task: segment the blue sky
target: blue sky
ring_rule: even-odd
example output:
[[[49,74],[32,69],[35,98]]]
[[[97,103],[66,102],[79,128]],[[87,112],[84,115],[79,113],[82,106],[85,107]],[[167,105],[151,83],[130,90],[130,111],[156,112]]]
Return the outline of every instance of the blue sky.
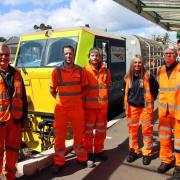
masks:
[[[0,2],[0,16],[1,22],[0,35],[7,38],[11,36],[18,36],[22,34],[34,31],[33,28],[34,24],[39,24],[43,23],[52,25],[53,29],[57,28],[78,26],[82,26],[86,24],[90,24],[90,27],[103,30],[106,29],[111,32],[120,33],[118,34],[125,33],[139,35],[148,38],[152,38],[152,35],[164,35],[166,31],[160,27],[137,15],[123,7],[122,7],[115,2],[111,0],[4,0]],[[171,39],[176,41],[176,33],[170,33]]]

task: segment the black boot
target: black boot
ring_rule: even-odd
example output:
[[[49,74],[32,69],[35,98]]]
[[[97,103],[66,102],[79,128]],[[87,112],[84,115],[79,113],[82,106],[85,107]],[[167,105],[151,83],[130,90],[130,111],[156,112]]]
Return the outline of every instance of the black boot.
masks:
[[[164,173],[173,167],[172,163],[169,164],[162,162],[161,163],[157,170],[159,174],[160,173]]]
[[[99,152],[101,153],[94,153],[95,158],[97,158],[99,160],[104,161],[108,159],[107,155],[104,154],[104,152]]]
[[[151,157],[149,156],[143,156],[143,161],[142,159],[143,165],[149,165],[151,162]]]
[[[127,158],[127,162],[131,163],[132,162],[136,160],[137,158],[138,160],[138,156],[136,152],[135,154],[135,150],[131,148],[130,147],[129,153]]]
[[[88,160],[93,161],[94,161],[94,154],[92,153],[88,153]]]

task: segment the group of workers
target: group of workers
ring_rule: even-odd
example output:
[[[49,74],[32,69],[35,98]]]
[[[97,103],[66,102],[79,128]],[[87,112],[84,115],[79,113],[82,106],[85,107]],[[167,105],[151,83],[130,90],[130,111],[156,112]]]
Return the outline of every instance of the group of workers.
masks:
[[[130,163],[134,161],[138,158],[138,135],[139,121],[141,121],[142,125],[143,146],[142,151],[143,158],[142,161],[144,165],[149,165],[151,162],[151,156],[153,149],[153,135],[154,115],[153,111],[154,107],[154,97],[152,92],[159,89],[158,106],[158,111],[159,127],[158,127],[160,146],[160,154],[161,163],[157,170],[159,174],[160,173],[164,173],[174,166],[174,162],[175,163],[175,167],[173,175],[169,180],[180,180],[180,63],[178,63],[177,59],[180,55],[180,41],[178,41],[178,52],[174,46],[169,46],[165,47],[163,53],[164,65],[158,69],[157,74],[156,80],[151,78],[149,73],[144,68],[144,64],[143,60],[141,56],[137,55],[133,58],[128,72],[125,77],[125,96],[124,100],[126,117],[129,130],[129,153],[127,159]],[[174,132],[174,140],[175,162],[173,160],[172,145],[172,132]],[[156,81],[157,79],[159,87],[156,86]]]
[[[104,153],[104,143],[106,136],[107,117],[108,107],[108,93],[110,89],[111,76],[110,72],[101,60],[101,54],[98,48],[94,48],[90,49],[88,57],[90,62],[84,69],[74,64],[75,52],[72,46],[63,46],[64,60],[62,64],[54,69],[51,75],[50,93],[56,100],[54,112],[54,130],[55,134],[54,151],[55,149],[53,172],[58,173],[64,167],[66,151],[65,142],[68,124],[71,123],[73,132],[74,146],[74,150],[77,156],[77,163],[84,167],[94,167],[94,160],[98,159],[103,161],[109,159]],[[162,162],[158,168],[158,173],[164,173],[174,166],[172,151],[172,132],[174,132],[175,169],[172,180],[176,180],[180,179],[180,94],[180,64],[176,61],[178,52],[180,57],[180,41],[177,42],[178,50],[172,46],[165,47],[163,56],[165,64],[158,69],[156,79],[151,76],[144,67],[144,63],[143,58],[139,55],[135,55],[132,59],[130,68],[124,78],[125,84],[124,106],[129,130],[129,153],[126,160],[130,163],[138,159],[139,150],[138,143],[139,120],[142,124],[143,145],[142,152],[143,157],[142,161],[145,166],[151,164],[151,155],[153,151],[154,102],[155,98],[151,90],[159,90],[159,103],[158,110],[159,122],[160,158]],[[13,180],[15,177],[16,169],[15,165],[18,158],[18,152],[21,141],[21,130],[24,120],[27,119],[27,101],[25,89],[23,81],[19,71],[13,67],[9,65],[10,57],[9,47],[5,44],[1,42],[0,47],[0,173],[6,176],[7,180]],[[160,87],[157,87],[157,80]]]

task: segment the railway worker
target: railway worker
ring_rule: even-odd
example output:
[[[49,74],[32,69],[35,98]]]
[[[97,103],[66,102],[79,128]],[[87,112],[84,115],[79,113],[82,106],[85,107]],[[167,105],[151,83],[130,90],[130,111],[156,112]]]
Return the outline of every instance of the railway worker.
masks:
[[[151,162],[151,155],[153,148],[153,116],[154,118],[153,110],[154,106],[153,97],[150,91],[149,79],[149,75],[148,71],[145,70],[144,66],[144,62],[141,56],[139,55],[135,55],[132,59],[129,70],[125,77],[125,94],[124,101],[125,111],[127,119],[127,122],[129,130],[129,153],[127,158],[127,162],[131,162],[135,161],[138,157],[138,136],[139,120],[141,120],[142,125],[142,129],[143,141],[144,145],[142,149],[143,159],[142,161],[144,165],[149,165]]]
[[[178,55],[176,61],[179,62],[180,62],[180,39],[178,39],[177,44],[177,53]]]
[[[175,97],[175,124],[174,131],[175,137],[174,142],[176,157],[176,165],[174,170],[173,177],[172,177],[167,180],[179,180],[180,178],[180,67],[179,65],[178,70],[176,77],[176,86],[175,90],[176,88]]]
[[[103,151],[104,147],[104,143],[106,136],[107,121],[108,101],[108,93],[110,85],[111,78],[110,71],[106,68],[104,64],[101,60],[100,57],[100,53],[99,49],[95,48],[91,48],[93,49],[90,49],[88,57],[89,57],[89,63],[87,67],[85,68],[86,70],[87,77],[88,81],[88,85],[86,88],[85,96],[84,96],[85,120],[85,135],[86,149],[88,153],[88,158],[93,161],[94,159],[95,158],[99,160],[106,160],[107,158]],[[95,134],[93,134],[93,130],[95,130]]]
[[[173,165],[172,146],[172,130],[174,127],[175,133],[175,148],[177,165],[180,165],[180,161],[178,159],[180,158],[179,153],[180,148],[179,144],[180,138],[180,134],[176,132],[179,131],[180,125],[179,127],[179,122],[174,124],[175,120],[174,121],[175,113],[174,109],[175,105],[175,101],[176,97],[175,96],[176,80],[178,69],[180,65],[180,64],[176,62],[177,52],[175,47],[173,46],[168,46],[164,48],[164,50],[163,55],[165,63],[159,70],[158,74],[158,78],[160,90],[159,101],[158,111],[159,121],[159,128],[160,152],[160,158],[162,162],[161,163],[157,170],[159,173],[163,173],[170,169]]]
[[[85,149],[84,136],[84,113],[82,99],[82,90],[88,83],[84,69],[74,64],[74,48],[71,46],[64,46],[63,48],[64,60],[63,64],[53,70],[52,75],[52,81],[50,87],[50,92],[53,97],[56,98],[56,103],[54,113],[54,118],[55,142],[54,147],[55,151],[54,158],[54,162],[55,164],[53,168],[54,173],[58,173],[64,166],[65,162],[65,154],[66,152],[65,143],[67,128],[67,124],[71,121],[73,131],[74,141],[74,150],[77,156],[78,161],[77,162],[83,166],[93,167],[90,161],[87,161],[87,153]]]
[[[9,65],[10,59],[10,51],[7,45],[3,43],[0,43],[0,173],[4,174],[8,180],[12,180],[15,178],[16,170],[16,162],[18,159],[18,152],[20,147],[21,139],[21,127],[23,120],[27,119],[27,102],[25,89],[23,81],[20,72],[13,67]],[[3,159],[5,161],[5,165],[3,168]]]

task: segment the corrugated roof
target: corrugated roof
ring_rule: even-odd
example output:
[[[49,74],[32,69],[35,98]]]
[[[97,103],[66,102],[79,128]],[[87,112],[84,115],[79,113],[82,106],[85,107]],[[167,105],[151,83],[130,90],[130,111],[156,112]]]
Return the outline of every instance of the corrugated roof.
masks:
[[[138,14],[155,23],[159,25],[163,28],[169,31],[180,31],[180,0],[113,0],[116,2],[133,11]]]

